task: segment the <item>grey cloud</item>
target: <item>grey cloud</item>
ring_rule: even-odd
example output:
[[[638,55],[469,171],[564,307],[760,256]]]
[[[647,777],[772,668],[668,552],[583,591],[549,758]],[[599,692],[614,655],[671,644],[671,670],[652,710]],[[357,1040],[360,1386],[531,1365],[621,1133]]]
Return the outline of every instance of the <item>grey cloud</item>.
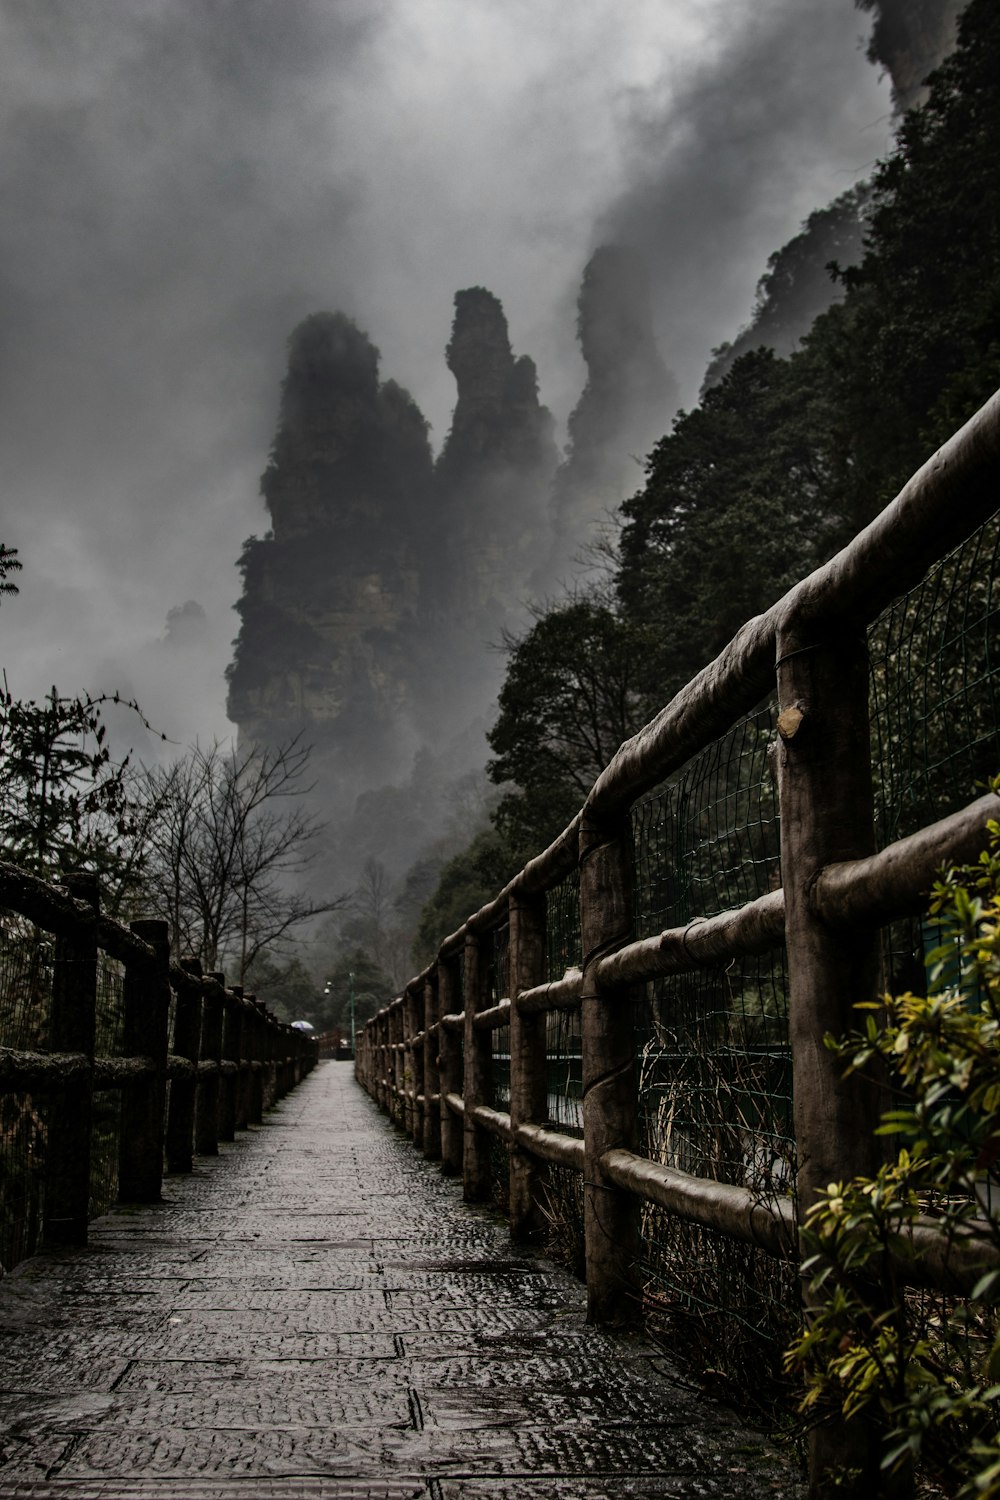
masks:
[[[711,347],[733,336],[750,315],[754,286],[770,252],[790,238],[806,215],[852,185],[890,144],[888,93],[874,69],[861,67],[863,22],[847,0],[761,0],[757,5],[729,9],[713,55],[678,78],[662,104],[645,98],[635,112],[632,181],[601,220],[598,236],[625,239],[645,251],[651,267],[664,353],[682,381],[685,402],[693,400]]]
[[[267,525],[257,486],[274,429],[288,332],[311,310],[343,307],[382,348],[382,375],[407,385],[443,439],[455,390],[443,358],[455,290],[483,283],[504,301],[514,346],[538,361],[542,398],[563,420],[579,395],[584,373],[573,346],[574,297],[591,248],[610,233],[644,249],[658,293],[663,353],[695,387],[709,349],[745,317],[766,255],[883,143],[869,128],[888,101],[854,42],[861,25],[849,0],[631,0],[626,8],[607,0],[437,0],[0,0],[0,320],[1,540],[22,550],[22,596],[4,603],[5,660],[15,691],[106,686],[115,670],[135,683],[149,715],[174,738],[225,732],[223,672],[236,630],[237,558],[243,537]],[[205,608],[205,636],[195,662],[157,648],[168,609],[191,597]]]

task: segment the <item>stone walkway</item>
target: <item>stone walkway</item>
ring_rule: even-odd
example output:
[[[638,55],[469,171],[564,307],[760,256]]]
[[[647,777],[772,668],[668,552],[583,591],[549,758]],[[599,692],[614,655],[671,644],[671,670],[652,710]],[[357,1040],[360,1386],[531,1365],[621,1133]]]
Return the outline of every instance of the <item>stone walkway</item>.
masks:
[[[100,1500],[329,1497],[333,1500],[596,1500],[600,1497],[789,1497],[801,1494],[792,1462],[680,1381],[662,1354],[644,1341],[586,1328],[582,1286],[544,1259],[512,1253],[504,1223],[488,1210],[463,1206],[460,1187],[426,1164],[355,1085],[349,1064],[323,1064],[258,1128],[187,1177],[169,1179],[162,1206],[115,1212],[94,1224],[90,1248],[28,1260],[0,1285],[0,1496]]]

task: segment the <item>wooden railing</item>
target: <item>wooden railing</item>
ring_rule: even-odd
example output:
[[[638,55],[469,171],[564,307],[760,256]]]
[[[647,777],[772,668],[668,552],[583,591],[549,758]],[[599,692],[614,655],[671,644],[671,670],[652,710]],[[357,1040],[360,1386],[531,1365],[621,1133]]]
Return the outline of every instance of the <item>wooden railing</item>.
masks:
[[[220,1141],[232,1140],[236,1131],[261,1122],[264,1110],[289,1091],[313,1067],[318,1052],[310,1037],[276,1019],[262,1003],[238,987],[226,987],[223,973],[203,975],[198,961],[170,962],[167,923],[157,920],[135,921],[127,928],[100,913],[97,879],[89,875],[70,877],[58,888],[0,862],[0,908],[15,913],[55,939],[44,1050],[0,1046],[0,1094],[30,1094],[40,1105],[45,1128],[43,1208],[40,1229],[44,1243],[86,1244],[92,1192],[91,1125],[95,1092],[113,1090],[121,1095],[117,1158],[118,1201],[153,1202],[160,1198],[164,1171],[191,1172],[195,1155],[217,1155]],[[97,1053],[98,970],[101,953],[122,964],[122,1050],[114,1056]]]
[[[462,1175],[467,1199],[489,1194],[491,1137],[509,1145],[509,1208],[514,1241],[536,1239],[543,1226],[546,1164],[582,1172],[589,1317],[598,1323],[628,1318],[641,1303],[638,1243],[641,1205],[649,1203],[785,1258],[797,1257],[797,1222],[827,1183],[877,1169],[877,1091],[843,1070],[822,1039],[851,1029],[854,1004],[876,997],[879,925],[922,910],[941,864],[974,860],[986,845],[986,820],[1000,816],[1000,800],[991,794],[877,853],[873,817],[867,628],[888,603],[917,584],[930,566],[984,524],[1000,506],[1000,392],[913,477],[894,501],[840,553],[753,620],[642,731],[620,748],[563,834],[443,943],[435,960],[367,1025],[359,1040],[356,1076],[429,1158]],[[638,985],[780,947],[786,944],[798,1194],[766,1199],[748,1187],[696,1177],[638,1154],[636,1057],[628,1000]],[[775,767],[779,794],[781,887],[733,910],[640,940],[635,936],[630,807],[775,693],[778,707]],[[582,1139],[547,1125],[546,1011],[576,1007],[582,1014]],[[919,1227],[899,1267],[909,1280],[968,1291],[991,1254],[975,1237],[944,1242],[930,1224]],[[546,896],[576,868],[580,873],[580,967],[547,984],[545,958]],[[510,1025],[510,1110],[490,1107],[491,1035]],[[496,1001],[485,986],[487,944],[500,924],[509,924],[509,994]],[[819,1434],[813,1454],[814,1479],[830,1456],[848,1464],[852,1452],[843,1432]],[[458,963],[462,964],[463,1005],[453,1002]]]

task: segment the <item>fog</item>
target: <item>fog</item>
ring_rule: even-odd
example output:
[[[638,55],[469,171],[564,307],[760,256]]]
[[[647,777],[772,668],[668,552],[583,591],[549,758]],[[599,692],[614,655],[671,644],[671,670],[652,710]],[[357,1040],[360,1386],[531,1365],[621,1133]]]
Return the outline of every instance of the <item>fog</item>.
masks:
[[[842,0],[453,0],[4,0],[0,7],[0,172],[5,210],[0,228],[0,439],[4,456],[0,540],[21,552],[20,596],[2,602],[3,662],[15,694],[112,690],[137,695],[149,720],[176,744],[226,734],[224,669],[231,656],[241,541],[268,524],[257,486],[274,429],[288,332],[309,311],[341,307],[367,331],[382,352],[382,374],[406,385],[431,421],[435,448],[446,435],[455,389],[443,359],[455,290],[481,283],[502,298],[515,348],[538,362],[542,398],[563,424],[584,380],[574,338],[576,288],[589,253],[609,236],[638,245],[651,267],[660,348],[691,404],[710,351],[746,321],[766,258],[817,207],[861,176],[890,142],[889,87],[863,58],[867,20]],[[156,749],[137,732],[140,753]]]

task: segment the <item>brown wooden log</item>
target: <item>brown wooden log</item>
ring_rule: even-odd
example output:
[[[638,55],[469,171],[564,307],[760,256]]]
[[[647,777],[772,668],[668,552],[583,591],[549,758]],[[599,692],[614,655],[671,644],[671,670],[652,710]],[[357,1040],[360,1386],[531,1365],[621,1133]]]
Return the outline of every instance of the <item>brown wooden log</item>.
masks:
[[[537,985],[519,994],[516,1001],[518,1011],[524,1016],[552,1011],[572,1011],[580,1008],[582,988],[582,969],[572,968],[567,970],[562,979]]]
[[[865,859],[843,861],[826,867],[818,876],[810,892],[811,909],[830,926],[846,927],[883,925],[902,916],[925,913],[931,889],[943,867],[976,863],[981,852],[989,846],[988,820],[1000,818],[1000,797],[990,792],[963,809],[928,826]]]
[[[48,1139],[45,1161],[44,1240],[51,1244],[83,1245],[87,1243],[89,1212],[92,1108],[92,1077],[89,1069],[66,1076],[58,1090],[50,1086],[47,1110]],[[56,939],[49,1043],[54,1051],[81,1054],[93,1060],[96,1030],[98,881],[92,874],[79,874],[67,878],[67,889],[78,914]]]
[[[426,972],[422,981],[424,1000],[423,1066],[425,1098],[423,1117],[423,1155],[429,1160],[440,1160],[441,1148],[439,1042],[437,1025],[438,1011],[438,990],[436,973],[433,969]]]
[[[167,923],[157,920],[143,920],[132,924],[132,931],[155,951],[155,963],[127,964],[124,979],[124,1055],[153,1059],[156,1072],[124,1087],[122,1096],[119,1155],[119,1200],[123,1202],[157,1202],[161,1196],[166,1094],[166,1067],[170,997],[169,974],[169,937]]]
[[[533,1124],[520,1124],[512,1132],[515,1143],[522,1150],[543,1161],[583,1173],[585,1162],[585,1149],[582,1137],[574,1137]]]
[[[474,1021],[478,1013],[488,1007],[489,995],[487,983],[488,973],[485,946],[490,940],[489,934],[482,938],[470,930],[465,938],[463,980],[464,1008],[464,1075],[462,1092],[464,1099],[463,1197],[466,1202],[488,1201],[492,1195],[492,1171],[489,1144],[482,1127],[476,1124],[475,1106],[491,1104],[491,1085],[492,1038],[490,1033],[477,1032]]]
[[[143,965],[156,962],[149,945],[138,936],[120,923],[101,913],[98,917],[97,935],[99,948],[123,964]]]
[[[544,1121],[547,1115],[546,1046],[546,1014],[522,1010],[520,1003],[526,993],[536,993],[544,978],[546,962],[546,902],[544,897],[512,898],[509,910],[510,980],[512,1004],[508,1006],[511,1039],[510,1088],[510,1116],[512,1124],[509,1194],[512,1239],[517,1243],[540,1243],[545,1235],[546,1221],[543,1209],[548,1172],[538,1157],[521,1149],[519,1128]]]
[[[606,1175],[615,1183],[645,1201],[659,1205],[685,1219],[762,1248],[770,1254],[783,1259],[794,1259],[796,1252],[796,1229],[793,1203],[789,1198],[762,1200],[759,1195],[746,1188],[697,1177],[626,1151],[616,1150],[606,1154],[603,1164]]]
[[[18,913],[50,933],[69,937],[79,931],[85,936],[94,927],[93,909],[87,899],[75,897],[69,888],[60,889],[6,861],[0,861],[0,905]]]
[[[876,998],[877,950],[874,929],[841,932],[826,925],[813,910],[809,892],[824,868],[841,861],[868,858],[874,847],[868,700],[868,657],[863,631],[839,622],[823,627],[788,616],[778,634],[779,742],[778,767],[781,822],[781,851],[789,989],[789,1036],[792,1056],[795,1130],[797,1144],[799,1210],[802,1222],[827,1183],[877,1171],[880,1155],[876,1137],[880,1101],[878,1091],[857,1075],[844,1076],[843,1066],[823,1044],[826,1034],[844,1035],[856,1021],[855,1004]],[[829,1476],[839,1464],[858,1471],[857,1497],[878,1494],[878,1438],[873,1424],[861,1419],[850,1423],[832,1422],[814,1429],[810,1440],[810,1485],[815,1500],[833,1493]]]
[[[600,982],[609,989],[668,975],[693,972],[706,967],[726,967],[737,956],[763,953],[781,945],[784,938],[784,895],[780,889],[766,894],[741,908],[709,918],[698,918],[682,928],[670,929],[658,935],[629,945],[601,960],[599,967]]]
[[[171,1070],[168,1062],[168,1073],[171,1083],[169,1094],[166,1135],[166,1150],[167,1166],[170,1171],[189,1172],[193,1169],[194,1131],[197,1083],[195,1070],[200,1054],[202,1015],[201,984],[196,974],[185,974],[186,983],[175,989],[175,1007],[173,1052],[177,1057],[189,1060],[192,1066],[189,1077]]]
[[[504,998],[497,1004],[478,1013],[474,1019],[474,1027],[479,1032],[495,1031],[510,1024],[511,1016],[511,1002],[509,998]]]
[[[220,1085],[218,1135],[220,1142],[231,1142],[235,1140],[239,1107],[239,1063],[242,1038],[242,1012],[240,995],[237,988],[227,987],[223,996],[222,1027],[222,1066],[220,1070]],[[286,1065],[286,1091],[294,1085],[294,1065],[290,1060]]]
[[[635,1051],[631,1005],[621,1002],[621,991],[609,991],[600,980],[600,961],[632,936],[632,854],[629,824],[601,825],[585,820],[581,824],[580,867],[581,928],[583,956],[582,1005],[582,1059],[585,1154],[584,1217],[589,1322],[620,1323],[632,1320],[638,1312],[639,1204],[608,1177],[602,1164],[607,1153],[616,1148],[634,1152],[638,1139]]]
[[[251,1069],[248,1112],[248,1125],[257,1126],[262,1125],[265,1102],[265,1080],[264,1061],[266,1026],[264,1003],[251,995],[248,999],[252,1008],[250,1012],[250,1029]]]
[[[210,1071],[200,1072],[196,1108],[195,1135],[195,1150],[197,1154],[214,1156],[218,1154],[221,1096],[221,1071],[223,1036],[224,977],[220,975],[215,979],[203,979],[203,1001],[200,1055],[202,1062],[209,1065]],[[275,1087],[280,1090],[280,1071],[276,1064]],[[192,967],[192,974],[199,972]]]
[[[231,986],[231,993],[237,1000],[231,1011],[233,1059],[237,1062],[238,1072],[234,1105],[235,1109],[234,1124],[236,1130],[246,1131],[249,1123],[249,1063],[251,1024],[251,1008],[246,998],[243,985]],[[296,1055],[295,1083],[299,1082],[302,1074],[300,1057]],[[295,1045],[293,1050],[298,1054],[299,1048]]]
[[[0,1092],[13,1092],[30,1091],[62,1093],[70,1080],[89,1079],[93,1068],[93,1060],[84,1053],[43,1053],[0,1046]]]
[[[409,1055],[409,1071],[410,1075],[409,1092],[411,1097],[409,1131],[414,1144],[423,1149],[424,1122],[422,1100],[424,1089],[423,984],[415,980],[406,990],[407,1011],[410,1034]]]
[[[147,1080],[153,1081],[160,1070],[157,1060],[148,1056],[102,1056],[94,1059],[93,1068],[94,1087],[98,1089],[121,1090],[132,1085],[143,1086]]]
[[[438,1032],[441,1152],[441,1170],[446,1175],[461,1175],[463,1171],[464,1131],[456,1112],[447,1106],[449,1096],[461,1096],[464,1074],[460,1034],[446,1026],[447,1014],[460,997],[456,993],[456,972],[451,962],[441,961],[437,970],[438,1007],[441,1018]]]
[[[511,1119],[509,1113],[497,1110],[489,1106],[478,1104],[471,1108],[466,1108],[465,1113],[466,1121],[471,1117],[475,1124],[490,1134],[508,1143],[511,1139]]]
[[[391,1113],[394,1123],[405,1129],[404,1092],[404,1057],[402,1041],[404,1024],[402,998],[394,1001],[389,1008],[391,1065],[390,1076],[392,1080]]]

